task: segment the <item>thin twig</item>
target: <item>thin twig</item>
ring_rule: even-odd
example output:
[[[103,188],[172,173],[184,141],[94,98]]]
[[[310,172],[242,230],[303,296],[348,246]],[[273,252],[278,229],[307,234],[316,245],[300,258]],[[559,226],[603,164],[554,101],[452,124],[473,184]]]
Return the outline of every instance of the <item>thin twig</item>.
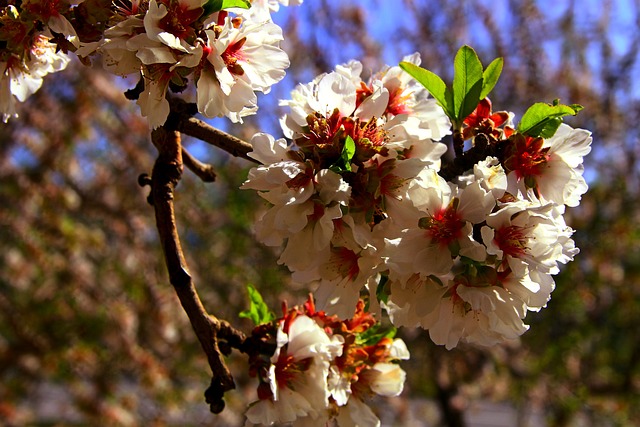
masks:
[[[229,343],[244,342],[244,334],[234,329],[226,321],[221,321],[207,312],[201,302],[186,264],[177,230],[173,199],[173,192],[181,177],[183,169],[182,151],[179,132],[160,127],[152,132],[152,140],[159,153],[153,169],[151,181],[153,205],[155,209],[156,223],[163,249],[170,280],[200,342],[206,354],[213,374],[210,387],[204,394],[212,412],[219,413],[224,407],[223,397],[225,392],[235,388],[235,383],[218,346],[218,338],[226,339]]]
[[[190,170],[204,182],[214,182],[216,177],[213,166],[212,165],[201,162],[193,156],[184,148],[182,148],[182,156],[184,165]]]
[[[215,128],[201,120],[191,117],[185,120],[180,120],[177,125],[177,130],[187,135],[194,137],[219,148],[227,152],[236,157],[240,157],[255,163],[260,163],[248,156],[249,152],[253,151],[251,144],[225,132]]]
[[[173,129],[217,147],[227,152],[236,157],[240,157],[255,163],[260,163],[247,155],[254,149],[251,144],[221,130],[217,129],[203,121],[193,117],[198,111],[195,104],[188,103],[180,98],[173,97],[169,99],[171,109],[171,113],[165,126],[170,129]]]

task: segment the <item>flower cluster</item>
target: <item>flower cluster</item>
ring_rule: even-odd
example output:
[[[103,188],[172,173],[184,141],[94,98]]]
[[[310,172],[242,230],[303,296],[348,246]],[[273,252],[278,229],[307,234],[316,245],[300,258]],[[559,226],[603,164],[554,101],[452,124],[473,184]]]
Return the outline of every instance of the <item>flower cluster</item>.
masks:
[[[20,12],[14,5],[8,5],[0,13],[0,112],[5,123],[12,117],[17,117],[17,102],[23,102],[40,88],[44,77],[48,74],[63,70],[71,59],[64,53],[58,50],[56,44],[52,43],[52,31],[60,32],[71,25],[56,9],[64,6],[63,2],[52,2],[49,9],[42,8],[37,1],[23,2],[23,7]],[[75,41],[75,32],[69,37]]]
[[[367,81],[360,80],[362,65],[353,61],[294,89],[290,100],[281,102],[291,110],[281,119],[283,130],[292,143],[263,134],[254,135],[252,157],[263,164],[251,170],[242,188],[257,190],[270,206],[255,223],[256,237],[269,246],[285,245],[279,261],[292,271],[294,280],[318,283],[317,297],[321,308],[345,318],[351,316],[362,289],[368,289],[371,305],[386,308],[395,326],[420,326],[428,330],[433,341],[452,349],[460,340],[485,345],[520,336],[528,328],[523,321],[527,311],[544,308],[554,287],[553,275],[578,252],[563,217],[565,206],[576,206],[587,187],[583,177],[582,158],[590,151],[591,133],[562,124],[547,138],[529,136],[512,128],[513,114],[491,111],[490,99],[484,98],[456,131],[484,156],[467,170],[452,177],[440,167],[446,145],[436,141],[451,133],[450,119],[424,88],[398,67],[387,68]],[[405,59],[408,63],[420,63],[416,55]]]
[[[258,326],[254,329],[252,338],[266,344],[271,343],[271,350],[251,356],[251,374],[259,379],[258,394],[259,400],[251,404],[246,413],[247,425],[283,423],[324,426],[330,419],[336,419],[339,426],[379,426],[380,422],[366,402],[372,395],[397,396],[402,392],[406,373],[398,366],[398,361],[410,358],[403,340],[393,338],[394,330],[384,332],[371,314],[364,311],[364,303],[359,300],[354,316],[344,321],[316,309],[311,297],[304,306],[287,310],[285,305],[283,316],[271,323]]]
[[[43,75],[64,69],[70,58],[63,52],[73,51],[85,62],[90,55],[98,53],[102,56],[104,68],[118,75],[138,74],[142,76],[143,87],[137,99],[142,115],[148,118],[151,127],[156,128],[164,124],[169,114],[168,90],[183,92],[192,82],[196,87],[197,110],[206,117],[227,117],[234,122],[242,122],[242,118],[257,111],[257,92],[268,93],[272,85],[282,79],[289,64],[288,55],[278,47],[283,38],[281,28],[272,22],[270,13],[283,5],[300,4],[301,0],[296,1],[282,0],[255,1],[250,9],[231,8],[219,11],[221,2],[209,0],[118,0],[112,4],[73,5],[67,0],[31,0],[22,2],[19,9],[11,5],[4,8],[0,17],[0,63],[2,67],[0,105],[5,121],[16,114],[15,101],[23,101],[40,87]],[[75,17],[71,22],[66,16]]]
[[[182,91],[187,87],[191,77],[195,83],[197,110],[206,117],[227,117],[234,122],[242,122],[242,117],[255,113],[257,109],[256,91],[267,93],[274,84],[282,79],[289,64],[288,55],[278,47],[283,33],[270,19],[268,4],[258,5],[248,10],[235,9],[211,12],[208,0],[121,1],[112,26],[105,31],[103,39],[96,48],[102,54],[105,68],[118,75],[141,73],[144,78],[144,89],[138,99],[142,114],[148,118],[151,127],[156,128],[164,123],[169,113],[169,104],[166,98],[167,90]]]

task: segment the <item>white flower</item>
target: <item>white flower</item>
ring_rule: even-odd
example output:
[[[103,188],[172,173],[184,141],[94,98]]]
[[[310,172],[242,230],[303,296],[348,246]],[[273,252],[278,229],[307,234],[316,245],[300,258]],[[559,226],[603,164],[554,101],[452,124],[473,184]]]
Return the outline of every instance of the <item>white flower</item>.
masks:
[[[506,190],[513,194],[521,193],[526,195],[529,189],[533,189],[535,194],[540,200],[574,207],[578,205],[583,194],[587,191],[588,187],[583,176],[583,157],[590,152],[592,139],[590,132],[582,129],[574,129],[565,124],[561,124],[554,136],[545,140],[521,137],[508,148],[508,157],[505,161],[505,166],[508,170],[509,188]]]
[[[144,86],[144,90],[139,96],[137,103],[140,106],[142,115],[148,118],[150,127],[154,129],[164,124],[170,111],[169,101],[166,98],[166,94],[170,81],[180,67],[189,68],[196,66],[200,61],[202,50],[198,49],[192,54],[184,55],[182,59],[174,63],[164,64],[152,64],[143,68]]]
[[[438,140],[451,133],[451,125],[449,119],[441,108],[422,85],[398,66],[394,66],[383,71],[377,76],[390,95],[386,113],[392,115],[408,115],[416,120],[412,126],[407,126],[409,131],[422,139],[428,138]],[[421,62],[419,53],[415,53],[402,59],[419,66]]]
[[[432,311],[421,319],[420,323],[422,327],[429,330],[429,334],[434,343],[445,346],[448,350],[454,347],[461,341],[487,346],[509,339],[515,339],[529,328],[522,321],[526,313],[526,307],[524,303],[499,286],[470,287],[458,284],[448,287],[447,292]]]
[[[6,123],[10,117],[17,117],[17,111],[16,106],[17,102],[23,102],[40,88],[44,78],[47,74],[64,70],[71,59],[63,52],[56,52],[56,45],[49,42],[50,38],[46,35],[40,34],[34,37],[32,45],[24,60],[15,56],[10,56],[6,62],[0,62],[0,112],[3,116],[3,121]]]
[[[327,74],[322,74],[308,84],[299,84],[291,93],[291,100],[280,100],[280,106],[288,106],[291,111],[280,120],[283,131],[287,137],[294,138],[298,135],[304,133],[303,129],[307,124],[307,116],[316,112],[326,118],[330,117],[336,109],[342,117],[348,117],[353,113],[356,107],[356,87],[350,79],[342,74],[335,72]]]
[[[138,17],[132,16],[110,28],[106,29],[104,35],[105,39],[98,49],[102,54],[104,68],[111,73],[123,76],[140,71],[142,65],[141,61],[136,54],[138,52],[127,42],[140,33],[144,28],[143,20]]]
[[[294,275],[294,280],[309,283],[314,274],[320,275],[319,285],[314,294],[318,307],[330,314],[334,314],[343,319],[352,317],[354,313],[361,289],[367,285],[374,286],[377,279],[375,268],[380,264],[379,258],[376,254],[375,248],[370,246],[364,249],[351,250],[346,247],[332,247],[329,259],[314,270],[308,272],[307,276],[300,274]]]
[[[149,40],[161,43],[172,49],[186,53],[191,53],[194,47],[185,40],[189,31],[186,31],[194,20],[190,16],[205,4],[208,0],[181,0],[170,3],[173,9],[168,12],[166,4],[158,4],[156,0],[150,0],[147,11],[144,17],[144,24],[146,35]],[[169,21],[162,19],[171,13]]]
[[[422,278],[417,273],[405,280],[395,277],[393,270],[390,276],[391,282],[389,300],[382,305],[387,311],[393,324],[397,327],[405,326],[410,327],[420,326],[422,319],[437,308],[448,289],[435,281],[431,278]]]
[[[246,19],[240,27],[235,27],[231,20],[227,17],[221,32],[218,36],[212,31],[207,31],[208,38],[206,64],[197,83],[197,104],[200,112],[207,117],[226,116],[235,122],[242,122],[242,117],[254,113],[257,107],[257,98],[254,91],[268,93],[272,85],[281,80],[285,74],[285,70],[289,65],[288,55],[278,47],[282,37],[282,30],[271,21],[255,22]]]
[[[425,188],[418,187],[410,195],[412,201],[421,211],[423,218],[411,228],[405,230],[399,239],[388,240],[389,245],[385,252],[388,259],[387,264],[398,273],[407,276],[418,273],[425,277],[430,275],[443,276],[449,273],[458,254],[482,262],[486,255],[484,247],[472,238],[473,224],[482,223],[495,204],[495,200],[476,183],[462,189],[454,188],[455,192],[451,195],[436,188]]]
[[[530,270],[537,270],[544,273],[557,274],[559,270],[557,265],[559,261],[565,263],[573,258],[575,248],[572,241],[566,235],[571,232],[559,215],[555,215],[555,206],[551,204],[544,205],[534,204],[524,201],[504,204],[502,208],[496,212],[489,215],[486,221],[487,225],[482,228],[481,232],[483,241],[489,254],[495,255],[518,277],[523,277]]]
[[[330,338],[314,320],[304,315],[298,315],[288,326],[286,321],[281,322],[277,335],[277,349],[271,360],[272,364],[268,374],[273,398],[260,400],[251,404],[246,413],[249,422],[255,424],[270,425],[274,423],[286,423],[293,422],[300,418],[309,417],[315,418],[323,417],[327,407],[330,394],[327,384],[329,362],[342,353],[342,336],[335,336]],[[283,330],[286,324],[289,331]]]
[[[66,40],[67,40],[76,47],[76,48],[80,46],[80,42],[74,27],[72,25],[64,16],[57,12],[54,12],[50,17],[47,23],[48,26],[53,32],[64,35]]]
[[[341,407],[336,419],[339,427],[380,427],[380,421],[371,408],[358,398],[351,398],[345,406]]]
[[[499,161],[496,157],[487,157],[485,160],[481,161],[474,165],[473,172],[459,177],[459,182],[463,185],[469,185],[477,180],[486,191],[491,192],[496,200],[501,198],[505,194],[507,187],[507,177],[505,172]]]

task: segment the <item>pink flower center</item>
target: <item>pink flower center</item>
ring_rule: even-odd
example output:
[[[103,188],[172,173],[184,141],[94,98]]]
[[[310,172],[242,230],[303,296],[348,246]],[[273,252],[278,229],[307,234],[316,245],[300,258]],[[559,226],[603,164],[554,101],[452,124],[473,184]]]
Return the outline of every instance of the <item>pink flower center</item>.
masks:
[[[307,116],[306,121],[308,130],[301,136],[294,141],[301,149],[307,159],[315,161],[321,167],[329,167],[339,158],[344,144],[341,140],[343,136],[343,123],[344,119],[341,115],[338,109],[334,109],[331,115],[326,117],[319,113],[314,113]]]
[[[525,228],[517,226],[508,226],[496,230],[494,238],[495,244],[506,254],[515,258],[520,258],[526,254],[527,246],[527,231]]]
[[[549,147],[543,148],[544,139],[540,138],[522,137],[522,136],[514,140],[510,148],[510,154],[505,163],[506,168],[510,171],[514,171],[518,178],[522,178],[533,177],[542,175],[544,169],[550,158],[549,152]]]
[[[311,168],[307,168],[304,172],[300,172],[293,178],[286,182],[287,187],[295,191],[297,191],[306,186],[313,180],[313,171]]]
[[[434,241],[443,246],[447,246],[458,239],[462,236],[462,231],[466,223],[457,211],[458,199],[454,198],[449,205],[432,216],[423,218],[419,222],[419,227],[426,230],[428,236]]]
[[[188,9],[188,4],[182,4],[177,0],[169,0],[162,3],[167,7],[167,13],[164,18],[161,19],[158,25],[161,29],[174,35],[182,40],[189,40],[195,38],[195,30],[192,25],[203,13],[203,9],[199,7],[192,9]]]
[[[312,222],[316,222],[320,220],[324,215],[325,211],[325,206],[319,202],[315,201],[314,204],[314,209],[313,213],[307,216],[309,221]]]
[[[386,112],[393,115],[406,114],[410,113],[410,110],[406,103],[409,98],[410,98],[411,94],[402,95],[403,91],[402,87],[398,87],[392,92],[390,94],[389,102],[387,107]]]
[[[238,75],[243,75],[244,71],[242,67],[237,61],[244,59],[244,52],[241,50],[246,41],[246,37],[245,37],[230,44],[222,54],[222,58],[226,65],[228,70],[233,74]]]
[[[359,272],[358,259],[360,258],[358,254],[344,247],[332,248],[332,263],[341,277],[347,277],[351,281],[355,279]]]
[[[312,357],[297,361],[294,360],[293,356],[288,355],[283,350],[280,354],[275,366],[275,372],[276,382],[279,388],[284,388],[288,386],[294,378],[300,375],[304,372],[308,370],[312,361]]]

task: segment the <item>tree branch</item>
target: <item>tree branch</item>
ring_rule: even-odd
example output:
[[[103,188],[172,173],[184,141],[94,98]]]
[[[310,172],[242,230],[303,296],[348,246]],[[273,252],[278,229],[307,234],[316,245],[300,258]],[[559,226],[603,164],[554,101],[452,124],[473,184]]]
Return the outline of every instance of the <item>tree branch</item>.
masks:
[[[223,131],[219,130],[192,116],[198,112],[195,104],[188,103],[182,99],[173,97],[169,99],[171,111],[170,115],[165,126],[170,129],[174,129],[185,134],[201,140],[225,151],[236,157],[240,157],[255,163],[260,163],[247,155],[254,149],[251,144]]]
[[[213,166],[201,162],[190,154],[185,148],[182,148],[182,156],[184,165],[189,169],[204,182],[214,182],[216,177]]]
[[[226,321],[221,321],[206,311],[201,302],[186,263],[177,230],[173,199],[174,189],[179,182],[183,171],[183,158],[179,132],[162,127],[152,131],[152,140],[159,154],[154,166],[151,179],[152,199],[155,210],[156,222],[171,283],[207,356],[213,374],[210,387],[204,394],[212,412],[219,413],[224,409],[223,397],[225,392],[235,388],[234,380],[224,361],[218,342],[219,337],[225,339],[230,343],[244,342],[245,338],[243,333],[234,329]]]

